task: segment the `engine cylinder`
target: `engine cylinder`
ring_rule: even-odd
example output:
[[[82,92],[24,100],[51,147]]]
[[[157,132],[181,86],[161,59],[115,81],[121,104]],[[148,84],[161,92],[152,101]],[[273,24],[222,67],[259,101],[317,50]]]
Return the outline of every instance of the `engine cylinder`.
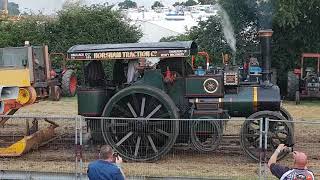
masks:
[[[257,87],[249,86],[240,87],[239,94],[226,94],[221,100],[222,106],[223,104],[223,109],[228,110],[229,115],[233,117],[247,117],[256,112],[265,110],[274,111],[279,111],[281,102],[280,94],[280,90],[278,86],[272,86],[268,87],[256,86]]]

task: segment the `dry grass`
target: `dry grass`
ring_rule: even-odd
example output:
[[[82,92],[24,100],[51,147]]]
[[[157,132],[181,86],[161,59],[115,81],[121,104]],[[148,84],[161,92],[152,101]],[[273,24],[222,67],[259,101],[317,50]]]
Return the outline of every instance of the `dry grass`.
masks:
[[[250,160],[239,147],[234,150],[213,152],[209,154],[201,154],[188,150],[178,150],[170,153],[160,160],[153,163],[124,163],[123,168],[125,172],[128,176],[138,175],[149,176],[183,176],[206,177],[228,176],[245,177],[242,179],[257,179],[259,164]],[[30,153],[20,158],[8,159],[0,159],[0,165],[1,169],[22,169],[58,172],[69,172],[73,170],[74,164],[72,155],[73,151],[69,149],[57,149],[54,151],[45,150]],[[319,157],[320,141],[320,125],[297,124],[295,127],[295,134],[297,142],[296,148],[306,151],[310,158],[310,167],[318,173],[320,169]],[[58,102],[43,101],[24,108],[18,111],[17,115],[21,114],[62,115],[75,115],[77,112],[76,98],[65,98]],[[304,102],[300,105],[296,106],[293,102],[284,102],[285,108],[292,114],[295,119],[300,119],[320,120],[320,102]],[[96,158],[97,150],[91,147],[83,153],[84,161],[84,167],[83,171],[85,172],[88,163]],[[226,131],[238,134],[241,126],[240,122],[229,122]],[[288,165],[291,163],[291,158],[287,157],[281,162]],[[72,124],[68,124],[69,129],[65,130],[73,131]],[[320,177],[319,173],[316,177]]]
[[[22,108],[16,113],[17,115],[26,114],[47,115],[55,116],[59,115],[64,116],[72,116],[77,114],[77,99],[78,98],[75,97],[71,98],[63,98],[59,101],[48,101],[50,100],[45,101],[41,101],[37,103]]]
[[[295,105],[295,102],[291,101],[285,101],[283,105],[292,115],[295,118],[293,119],[302,120],[319,120],[320,122],[320,101],[302,101],[301,104],[297,105]]]

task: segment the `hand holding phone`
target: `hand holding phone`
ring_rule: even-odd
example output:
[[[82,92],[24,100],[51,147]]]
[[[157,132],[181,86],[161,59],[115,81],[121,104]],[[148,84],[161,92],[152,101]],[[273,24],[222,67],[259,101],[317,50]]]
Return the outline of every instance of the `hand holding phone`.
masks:
[[[117,164],[121,164],[123,162],[122,158],[118,155],[115,160],[116,165]]]

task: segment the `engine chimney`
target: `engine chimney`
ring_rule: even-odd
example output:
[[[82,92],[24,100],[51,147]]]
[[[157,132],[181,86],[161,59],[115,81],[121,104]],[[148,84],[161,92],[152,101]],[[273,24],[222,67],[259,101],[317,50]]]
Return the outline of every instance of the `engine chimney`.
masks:
[[[4,16],[8,15],[8,0],[3,0],[1,1],[2,5],[1,14],[0,15],[4,15]]]
[[[270,82],[271,78],[270,73],[271,75],[271,39],[273,32],[271,29],[267,29],[265,30],[261,30],[259,31],[260,43],[260,48],[262,59],[262,72],[263,76],[262,78],[264,82]]]

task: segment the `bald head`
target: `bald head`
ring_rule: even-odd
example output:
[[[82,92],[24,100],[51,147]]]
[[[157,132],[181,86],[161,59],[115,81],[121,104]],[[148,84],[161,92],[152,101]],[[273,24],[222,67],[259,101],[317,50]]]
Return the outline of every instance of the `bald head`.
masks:
[[[295,151],[293,152],[294,162],[294,166],[297,168],[302,168],[300,169],[304,168],[303,169],[306,167],[307,163],[307,158],[306,154],[302,152]]]
[[[111,158],[113,155],[113,150],[111,146],[109,145],[103,145],[100,150],[100,158],[102,159],[106,159],[104,160]]]

